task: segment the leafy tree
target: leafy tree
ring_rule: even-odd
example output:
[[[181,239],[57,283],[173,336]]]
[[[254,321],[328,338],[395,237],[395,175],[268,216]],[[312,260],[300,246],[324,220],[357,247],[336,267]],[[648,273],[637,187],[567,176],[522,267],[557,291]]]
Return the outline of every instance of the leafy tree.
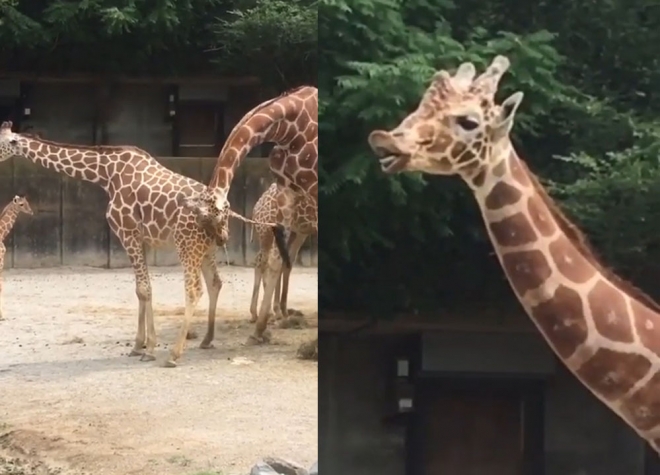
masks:
[[[0,59],[8,70],[52,72],[87,72],[137,74],[189,74],[214,72],[259,76],[265,84],[280,89],[290,88],[289,83],[311,82],[315,79],[316,61],[316,5],[306,0],[284,0],[247,2],[243,0],[167,0],[155,2],[151,0],[0,0]]]
[[[233,72],[240,71],[244,74],[253,74],[263,78],[270,84],[276,84],[280,90],[285,90],[301,84],[316,84],[317,76],[317,24],[318,20],[316,2],[283,0],[258,0],[254,6],[246,9],[230,11],[227,19],[220,19],[213,29],[217,45],[213,50],[223,52],[219,61],[225,71]]]
[[[320,273],[321,307],[371,311],[378,314],[399,310],[412,311],[482,302],[486,305],[505,304],[513,298],[485,234],[478,211],[465,187],[455,179],[407,175],[391,177],[383,175],[365,141],[370,130],[394,125],[415,106],[432,73],[439,68],[451,68],[466,60],[482,66],[500,52],[511,57],[512,68],[502,82],[503,95],[519,89],[526,94],[513,131],[514,142],[533,170],[540,174],[609,260],[620,269],[649,267],[648,253],[656,252],[651,210],[657,210],[654,188],[658,180],[656,104],[641,99],[660,87],[656,69],[649,66],[653,52],[645,34],[658,35],[658,24],[640,1],[631,3],[615,0],[601,9],[602,2],[591,3],[530,1],[524,5],[510,0],[489,1],[413,0],[404,3],[392,0],[322,0],[319,5],[321,186],[323,231],[320,237]],[[617,229],[607,223],[619,218]]]

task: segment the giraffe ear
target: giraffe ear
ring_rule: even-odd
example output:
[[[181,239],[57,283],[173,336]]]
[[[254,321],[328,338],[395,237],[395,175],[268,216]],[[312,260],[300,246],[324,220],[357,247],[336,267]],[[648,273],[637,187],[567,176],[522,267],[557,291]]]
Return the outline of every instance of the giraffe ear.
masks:
[[[497,141],[509,134],[512,127],[515,114],[524,96],[523,92],[518,91],[507,98],[501,105],[501,112],[499,117],[495,121],[493,125],[493,141]]]

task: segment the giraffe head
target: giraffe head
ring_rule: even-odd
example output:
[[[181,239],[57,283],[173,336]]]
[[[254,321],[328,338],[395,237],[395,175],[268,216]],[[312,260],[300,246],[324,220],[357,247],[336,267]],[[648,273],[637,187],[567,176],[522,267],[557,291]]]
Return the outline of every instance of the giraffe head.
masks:
[[[19,155],[21,151],[21,147],[19,141],[20,136],[12,131],[12,121],[5,121],[0,124],[0,162],[7,160],[16,155]]]
[[[229,202],[227,198],[227,191],[220,188],[213,190],[206,188],[203,192],[197,195],[180,195],[179,200],[179,205],[191,211],[196,217],[199,224],[203,227],[209,227],[219,230],[226,230],[228,223],[230,208]]]
[[[497,56],[483,73],[475,79],[475,66],[469,62],[461,64],[453,77],[444,69],[435,74],[417,109],[409,115],[393,130],[375,130],[368,137],[369,145],[380,158],[381,169],[386,173],[392,174],[407,171],[419,171],[440,175],[459,175],[465,179],[472,178],[490,165],[491,161],[497,158],[497,151],[509,142],[509,133],[512,127],[515,113],[523,97],[523,92],[515,92],[499,105],[493,101],[500,79],[509,67],[509,60],[503,56]]]
[[[23,212],[29,215],[33,215],[33,212],[30,206],[26,197],[21,195],[16,195],[12,200],[11,204],[14,208],[20,212]]]

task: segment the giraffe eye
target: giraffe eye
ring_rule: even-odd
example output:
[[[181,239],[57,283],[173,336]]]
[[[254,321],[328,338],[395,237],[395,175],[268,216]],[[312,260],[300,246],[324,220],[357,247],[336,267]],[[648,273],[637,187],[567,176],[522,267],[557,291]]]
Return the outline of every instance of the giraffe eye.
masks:
[[[424,138],[426,139],[421,139],[418,141],[418,145],[425,146],[429,146],[433,144],[433,138]]]
[[[479,125],[479,122],[473,118],[468,116],[457,116],[456,119],[456,123],[462,128],[467,131],[471,131],[476,129]]]

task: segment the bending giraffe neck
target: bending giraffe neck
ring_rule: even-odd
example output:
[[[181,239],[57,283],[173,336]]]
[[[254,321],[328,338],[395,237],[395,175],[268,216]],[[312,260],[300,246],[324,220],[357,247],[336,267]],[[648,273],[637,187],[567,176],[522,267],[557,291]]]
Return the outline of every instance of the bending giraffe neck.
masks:
[[[9,202],[0,213],[0,242],[4,241],[4,240],[11,231],[16,221],[20,211],[12,202]]]
[[[589,247],[585,238],[562,213],[508,143],[489,169],[468,180],[478,202],[490,237],[504,271],[518,299],[538,329],[556,354],[587,388],[632,427],[658,451],[660,447],[660,306],[642,292],[603,266]]]
[[[228,190],[236,170],[250,151],[255,147],[267,142],[272,142],[284,147],[288,146],[296,137],[298,132],[296,122],[301,116],[309,98],[315,93],[316,89],[309,86],[303,86],[286,92],[277,97],[260,104],[247,113],[232,130],[221,151],[217,162],[215,166],[209,188]],[[292,99],[293,94],[302,96]]]
[[[86,146],[63,144],[25,135],[20,135],[19,144],[22,151],[21,155],[36,164],[74,178],[94,183],[107,190],[112,176],[117,171],[115,163],[128,161],[138,149],[120,146]]]

